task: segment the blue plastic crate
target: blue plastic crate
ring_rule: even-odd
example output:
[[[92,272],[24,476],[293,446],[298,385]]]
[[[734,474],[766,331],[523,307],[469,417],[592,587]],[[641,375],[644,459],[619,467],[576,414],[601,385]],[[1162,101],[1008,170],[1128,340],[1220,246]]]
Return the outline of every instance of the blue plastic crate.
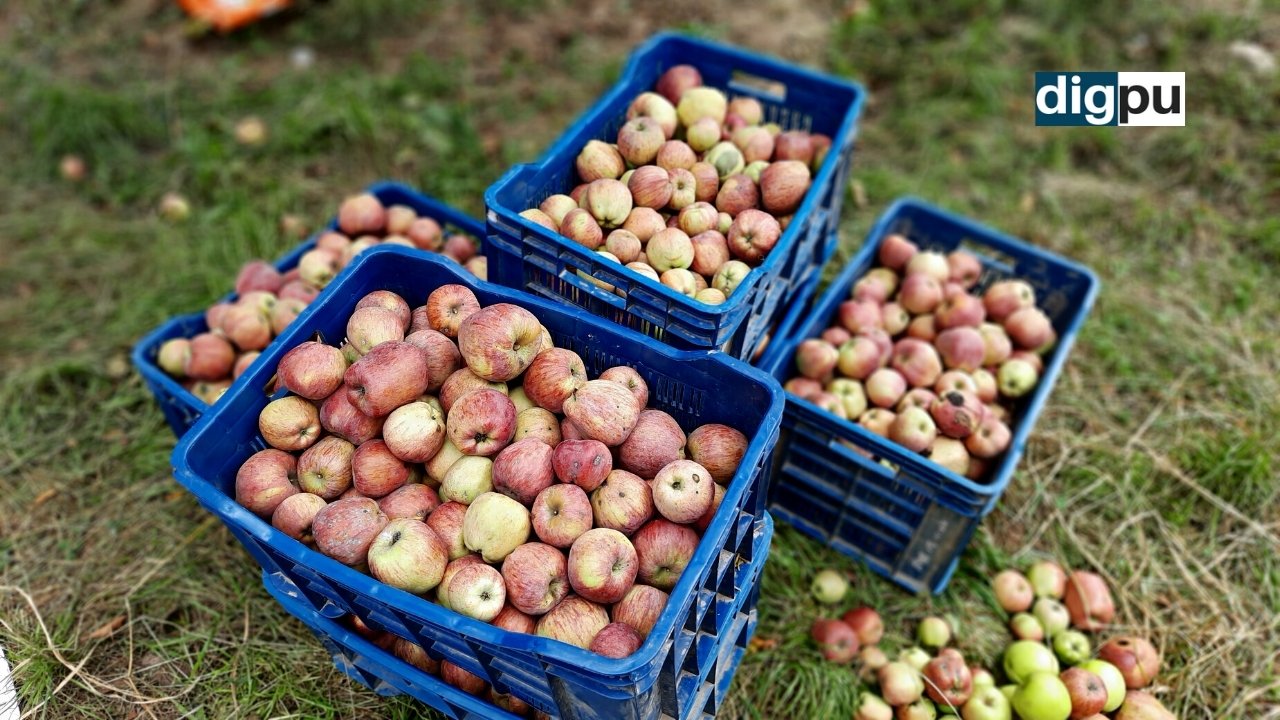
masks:
[[[939,592],[947,585],[961,554],[981,520],[994,507],[1014,473],[1031,432],[1098,293],[1098,278],[1087,268],[919,200],[907,198],[893,204],[871,230],[861,250],[791,333],[767,351],[760,365],[781,383],[792,377],[794,352],[802,340],[817,336],[830,325],[840,303],[847,299],[855,282],[875,265],[879,246],[886,235],[901,232],[922,248],[946,252],[962,247],[980,257],[984,267],[978,290],[1006,277],[1025,280],[1036,289],[1038,304],[1052,320],[1060,341],[1044,359],[1045,369],[1038,387],[1013,410],[1011,447],[1002,455],[984,483],[965,478],[788,393],[783,436],[770,489],[770,511],[803,532],[848,555],[862,559],[877,572],[914,592]],[[896,471],[862,455],[859,450],[897,465]]]
[[[408,695],[457,720],[512,720],[516,717],[479,698],[467,694],[399,658],[315,610],[304,595],[283,575],[273,575],[263,570],[263,581],[268,591],[290,614],[304,623],[318,638],[332,657],[335,665],[343,673],[382,696]],[[684,675],[679,680],[693,699],[681,720],[713,718],[725,699],[733,677],[755,629],[759,584],[773,531],[773,521],[766,513],[759,520],[754,538],[753,560],[735,568],[733,574],[735,610],[723,616],[725,626],[716,629],[716,636],[726,642],[711,642],[697,673]],[[449,659],[442,654],[434,657],[438,660]]]
[[[487,190],[490,278],[495,282],[566,302],[678,347],[722,351],[747,360],[791,303],[835,247],[842,197],[851,166],[857,119],[866,93],[858,84],[778,61],[749,51],[673,34],[660,34],[635,51],[617,84],[558,139],[537,164],[517,166]],[[832,137],[832,146],[805,199],[774,249],[724,304],[710,305],[691,299],[519,216],[552,194],[568,192],[575,184],[574,160],[588,140],[606,138],[612,142],[635,95],[652,89],[664,70],[681,63],[697,66],[706,85],[723,89],[730,95],[757,98],[765,108],[765,119],[782,127],[822,133]],[[579,270],[615,286],[617,293],[608,292],[576,275]]]
[[[371,626],[415,641],[542,710],[564,718],[619,718],[686,717],[702,692],[696,680],[731,638],[719,632],[741,604],[737,567],[755,560],[766,474],[777,439],[785,402],[779,386],[763,372],[723,355],[676,350],[575,308],[474,279],[446,261],[394,247],[378,247],[360,256],[323,296],[305,310],[215,407],[182,440],[172,456],[176,477],[206,508],[218,516],[264,568],[287,579],[324,615],[355,614]],[[444,609],[421,598],[380,583],[285,536],[233,501],[235,472],[246,457],[265,446],[256,428],[259,411],[272,399],[262,392],[284,352],[316,333],[335,342],[344,335],[346,320],[361,297],[376,289],[394,290],[415,306],[423,303],[433,289],[449,282],[472,287],[482,304],[510,301],[537,314],[557,345],[578,351],[592,376],[619,363],[633,366],[649,383],[651,406],[667,411],[686,429],[710,422],[730,424],[751,438],[747,453],[698,549],[672,593],[665,612],[643,646],[629,658],[614,661],[550,639],[509,633]]]
[[[171,318],[141,339],[132,350],[132,360],[160,407],[168,424],[176,436],[180,437],[196,422],[208,406],[157,365],[158,350],[165,341],[176,338],[189,338],[208,330],[203,311]],[[470,235],[483,243],[484,227],[481,222],[435,199],[422,194],[407,185],[393,182],[379,182],[369,186],[366,191],[372,193],[385,205],[401,204],[411,207],[421,216],[427,216]],[[337,229],[336,215],[326,227],[276,261],[275,266],[282,273],[296,267],[302,255],[313,247],[321,232]],[[234,301],[236,294],[232,292],[220,301]]]

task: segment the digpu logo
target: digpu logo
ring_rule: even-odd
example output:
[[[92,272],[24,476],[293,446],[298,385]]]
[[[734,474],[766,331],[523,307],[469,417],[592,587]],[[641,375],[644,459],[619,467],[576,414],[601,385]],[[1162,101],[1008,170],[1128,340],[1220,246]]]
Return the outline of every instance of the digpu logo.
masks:
[[[1036,126],[1185,126],[1185,72],[1035,72]]]

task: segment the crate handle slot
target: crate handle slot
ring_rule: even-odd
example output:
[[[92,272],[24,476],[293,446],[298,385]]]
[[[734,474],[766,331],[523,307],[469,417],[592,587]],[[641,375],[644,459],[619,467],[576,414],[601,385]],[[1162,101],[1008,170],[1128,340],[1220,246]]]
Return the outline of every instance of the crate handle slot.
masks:
[[[785,103],[787,94],[787,84],[740,70],[735,70],[731,75],[729,85],[732,89],[771,99],[779,103]]]

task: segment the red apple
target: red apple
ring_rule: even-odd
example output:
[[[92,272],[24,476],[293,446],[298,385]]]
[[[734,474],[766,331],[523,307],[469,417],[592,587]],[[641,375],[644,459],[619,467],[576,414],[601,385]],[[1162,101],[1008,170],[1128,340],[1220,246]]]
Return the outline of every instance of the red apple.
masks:
[[[461,326],[464,320],[481,309],[477,299],[471,290],[461,285],[449,284],[441,286],[430,293],[426,305],[427,320],[431,328],[451,338],[457,338]]]
[[[266,449],[258,452],[248,458],[237,471],[235,487],[235,496],[238,503],[262,517],[269,517],[286,498],[299,492],[296,484],[297,463],[292,455],[277,449]]]
[[[427,392],[438,392],[448,378],[462,366],[462,357],[455,343],[442,333],[426,328],[411,333],[405,337],[405,341],[423,350],[427,359],[428,375]]]
[[[631,471],[643,478],[652,478],[664,467],[673,462],[684,458],[686,438],[678,423],[668,414],[659,410],[647,409],[640,412],[634,431],[619,448],[619,458],[624,469]]]
[[[356,449],[353,444],[337,436],[329,436],[322,439],[302,453],[298,461],[298,482],[303,491],[317,495],[326,500],[338,498],[350,488],[352,483],[352,462]]]
[[[591,493],[591,505],[596,526],[617,530],[627,535],[634,532],[652,517],[654,508],[650,484],[632,473],[624,470],[613,470],[599,486]]]
[[[283,387],[300,396],[312,400],[321,400],[329,396],[341,386],[347,366],[346,360],[338,348],[314,341],[308,341],[300,344],[292,349],[281,358],[276,372]]]
[[[506,599],[518,610],[532,616],[543,615],[552,609],[568,595],[570,586],[565,555],[554,547],[542,543],[530,542],[519,546],[502,561],[501,573],[507,589]]]
[[[445,440],[445,423],[440,411],[435,405],[422,401],[416,401],[398,407],[387,416],[382,431],[387,448],[396,457],[405,462],[416,463],[427,462],[438,452]]]
[[[470,695],[479,697],[484,695],[489,688],[488,683],[481,677],[471,673],[448,660],[443,660],[440,666],[441,679],[446,683]]]
[[[315,516],[326,504],[324,499],[311,493],[299,492],[287,497],[277,505],[271,516],[271,525],[295,540],[311,543],[312,526]]]
[[[729,249],[735,258],[751,264],[758,264],[773,248],[781,237],[782,229],[773,215],[750,207],[741,211],[734,219],[726,236]]]
[[[498,303],[482,309],[470,315],[463,321],[458,333],[459,348],[468,367],[481,378],[492,381],[509,381],[524,372],[542,348],[542,326],[533,314],[521,307],[506,303]]]
[[[534,532],[542,542],[563,549],[568,549],[579,536],[591,529],[593,521],[593,510],[586,492],[576,485],[560,483],[546,488],[539,493],[533,502],[531,516]]]
[[[368,562],[370,573],[382,583],[416,594],[424,594],[437,586],[441,580],[448,561],[448,548],[443,540],[425,523],[415,518],[400,518],[389,521],[368,548]]]
[[[635,398],[638,408],[643,409],[648,405],[649,392],[647,384],[641,375],[634,368],[627,366],[615,366],[607,369],[599,375],[599,379],[621,384],[629,390]]]
[[[573,351],[560,348],[552,348],[539,353],[530,364],[523,380],[523,386],[527,395],[533,403],[554,413],[561,412],[565,400],[576,390],[587,382],[587,374],[581,358]]]
[[[779,216],[792,214],[800,205],[811,184],[811,175],[808,166],[803,162],[796,160],[781,160],[770,163],[761,173],[760,178],[761,203],[764,210]]]
[[[1159,653],[1150,642],[1145,639],[1136,637],[1119,637],[1110,640],[1099,648],[1097,654],[1098,658],[1110,663],[1120,670],[1129,689],[1138,689],[1145,688],[1153,682],[1159,670],[1160,664]]]
[[[955,648],[944,648],[926,666],[923,672],[926,679],[926,690],[928,697],[938,704],[954,707],[961,707],[968,701],[973,691],[972,675],[961,654]]]
[[[384,417],[400,406],[413,401],[425,392],[429,380],[426,354],[418,347],[402,341],[392,341],[379,344],[348,368],[344,377],[349,401],[364,414],[374,417]]]
[[[557,445],[552,456],[553,469],[561,482],[574,484],[589,492],[595,490],[609,474],[612,469],[612,457],[607,446],[596,440],[566,440]]]
[[[619,446],[628,438],[636,424],[639,414],[633,394],[624,385],[606,380],[591,380],[582,385],[564,403],[563,412],[585,436],[602,442],[611,447]]]
[[[1081,720],[1101,713],[1108,699],[1107,689],[1100,677],[1079,667],[1072,667],[1060,674],[1060,679],[1066,687],[1071,700],[1070,720]]]
[[[447,416],[447,430],[449,438],[459,450],[468,455],[493,456],[510,442],[515,432],[516,413],[514,405],[505,394],[491,389],[478,389],[464,395],[454,403]]]
[[[669,592],[675,585],[697,548],[699,538],[696,532],[688,527],[674,523],[662,518],[655,518],[635,532],[631,539],[636,551],[639,563],[638,581]]]
[[[508,603],[498,615],[490,622],[495,626],[513,632],[532,634],[535,629],[535,622],[532,617],[518,610]]]
[[[360,444],[377,436],[382,430],[385,418],[367,416],[350,402],[348,389],[344,384],[324,401],[320,409],[320,421],[325,430],[354,444]]]
[[[198,380],[215,381],[228,377],[231,373],[235,360],[235,348],[222,336],[211,333],[201,333],[191,339],[182,372],[187,377]]]
[[[559,640],[584,649],[588,649],[595,637],[609,622],[608,612],[602,606],[575,595],[569,595],[549,612],[537,620],[536,633],[541,636]]]
[[[614,623],[623,623],[633,628],[642,639],[647,638],[666,606],[669,597],[667,593],[650,585],[635,584],[626,593],[621,600],[614,604],[611,610]]]
[[[446,413],[450,411],[458,399],[475,390],[482,389],[489,389],[497,391],[505,395],[509,393],[508,385],[504,382],[493,382],[485,380],[476,375],[467,367],[462,367],[449,376],[440,388],[439,398],[442,408]]]
[[[407,463],[391,452],[384,440],[369,440],[357,447],[351,461],[353,484],[359,493],[367,497],[377,499],[385,496],[404,485],[410,478],[410,469]]]
[[[366,498],[348,498],[336,500],[319,511],[313,521],[313,531],[317,548],[326,555],[347,565],[356,566],[364,564],[369,547],[388,521],[374,500]]]
[[[884,634],[884,626],[880,614],[870,607],[862,606],[846,612],[842,617],[842,621],[851,627],[858,636],[859,642],[864,645],[875,645],[879,643]]]
[[[516,442],[502,449],[494,460],[492,481],[494,490],[513,498],[525,505],[531,505],[540,492],[552,485],[555,478],[552,461],[553,450],[548,444],[536,439],[524,439]]]
[[[1065,590],[1065,604],[1071,616],[1073,626],[1088,631],[1098,631],[1113,620],[1115,613],[1114,603],[1109,589],[1104,579],[1095,573],[1084,571],[1074,571],[1069,575]]]
[[[642,639],[636,631],[628,625],[614,622],[604,627],[596,636],[589,647],[590,651],[612,658],[624,658],[634,653],[642,643]]]
[[[707,469],[717,483],[727,484],[736,473],[748,447],[749,441],[741,432],[726,425],[712,423],[698,427],[688,437],[686,448],[690,459]]]
[[[440,500],[435,490],[426,485],[418,483],[412,483],[395,490],[378,501],[379,507],[389,519],[412,518],[425,521],[440,504]]]
[[[445,543],[451,560],[456,560],[469,554],[463,540],[462,527],[468,506],[455,502],[444,502],[437,507],[428,515],[426,522]]]

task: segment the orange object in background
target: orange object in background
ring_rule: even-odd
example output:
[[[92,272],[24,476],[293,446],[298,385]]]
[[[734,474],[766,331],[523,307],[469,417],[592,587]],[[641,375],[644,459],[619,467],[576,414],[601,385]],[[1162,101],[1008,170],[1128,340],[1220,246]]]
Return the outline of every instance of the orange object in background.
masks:
[[[180,6],[191,16],[208,23],[218,30],[224,32],[239,28],[282,10],[290,4],[291,0],[178,0]]]

